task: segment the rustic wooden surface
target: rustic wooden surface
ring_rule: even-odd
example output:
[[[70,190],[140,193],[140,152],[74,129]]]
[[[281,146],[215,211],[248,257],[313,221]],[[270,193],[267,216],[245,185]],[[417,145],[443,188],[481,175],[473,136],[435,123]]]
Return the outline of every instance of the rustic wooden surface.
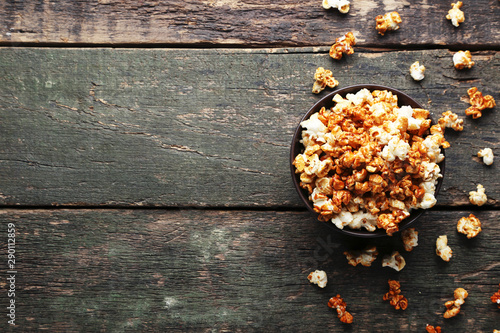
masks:
[[[426,324],[439,325],[446,332],[489,332],[500,328],[500,310],[489,300],[500,284],[499,161],[498,105],[477,121],[465,116],[468,88],[475,86],[500,102],[500,0],[464,1],[465,22],[455,29],[445,17],[452,1],[353,0],[348,15],[321,8],[321,0],[275,2],[259,0],[155,1],[82,1],[62,2],[13,0],[0,2],[0,308],[7,307],[7,238],[9,222],[16,226],[16,328],[7,324],[7,310],[1,310],[0,331],[107,332],[425,332]],[[449,109],[465,119],[464,132],[445,131],[451,147],[446,150],[446,173],[437,206],[425,213],[416,226],[419,231],[419,246],[409,253],[403,249],[399,235],[370,240],[347,237],[318,222],[305,209],[291,183],[288,158],[293,131],[307,109],[330,90],[318,96],[311,93],[314,70],[320,66],[331,69],[342,87],[359,83],[384,84],[406,92],[428,108],[434,117]],[[381,254],[371,267],[349,267],[342,251],[376,245]],[[331,43],[350,30],[358,39],[355,54],[336,62],[327,55]],[[398,312],[382,299],[389,279],[398,279],[409,302],[408,310]],[[399,30],[380,37],[374,29],[374,16],[396,9],[404,19]],[[472,212],[483,221],[483,233],[471,240],[456,232],[456,221]],[[470,292],[459,316],[444,320],[444,304],[459,286]],[[343,325],[326,302],[340,292],[354,318],[353,325]],[[460,72],[453,68],[452,55],[458,49],[471,49],[476,66]],[[408,264],[401,272],[381,267],[381,256],[399,249]],[[446,233],[454,253],[448,264],[435,255],[435,238]],[[482,207],[470,206],[467,193],[483,183],[490,200]],[[330,282],[324,290],[308,283],[307,274],[316,268],[327,271]],[[427,67],[425,80],[416,83],[409,75],[409,65],[418,60]],[[478,149],[490,146],[498,157],[493,166],[485,166],[476,156]]]
[[[497,0],[484,0],[464,1],[463,9],[466,20],[459,28],[455,28],[446,18],[452,0],[441,1],[421,0],[352,0],[349,13],[344,15],[335,10],[326,10],[321,6],[322,0],[289,0],[283,1],[249,0],[238,1],[232,0],[171,0],[165,1],[149,0],[139,1],[129,0],[121,1],[111,0],[58,2],[13,0],[0,2],[0,42],[5,44],[25,42],[29,43],[68,44],[117,44],[134,45],[149,44],[192,45],[203,46],[212,44],[246,46],[306,46],[329,45],[340,35],[353,30],[361,46],[389,46],[393,47],[438,45],[450,47],[471,46],[476,47],[500,47],[500,6]],[[380,36],[375,29],[375,17],[393,10],[399,11],[404,23],[396,33]]]
[[[425,332],[426,323],[440,325],[445,332],[492,332],[500,321],[500,310],[488,299],[498,288],[500,265],[498,261],[498,246],[500,231],[498,211],[477,212],[485,230],[475,239],[470,240],[456,231],[456,220],[470,211],[428,212],[419,223],[419,245],[411,252],[405,252],[399,237],[369,241],[369,245],[377,245],[381,254],[371,267],[350,267],[341,252],[365,246],[364,242],[329,232],[306,212],[287,212],[202,210],[2,210],[1,220],[18,224],[19,286],[18,306],[19,328],[32,332],[42,328],[51,331],[100,331],[211,332],[282,331],[305,332],[329,331],[376,332]],[[382,300],[389,278],[398,280],[410,306],[404,311],[398,311]],[[451,298],[456,287],[464,287],[470,293],[458,317],[446,320],[442,316],[445,302]],[[340,323],[335,314],[327,305],[328,299],[338,293],[342,295],[355,319],[350,328]],[[407,265],[400,273],[381,266],[381,256],[398,249],[406,259]],[[445,233],[454,252],[452,260],[448,264],[435,255],[435,239]],[[325,290],[310,284],[306,278],[309,272],[318,268],[328,272],[329,282]]]
[[[492,94],[499,99],[500,83],[497,72],[490,69],[500,67],[500,54],[496,52],[481,52],[474,54],[477,64],[471,71],[459,72],[453,68],[452,53],[446,50],[382,52],[359,52],[340,63],[331,60],[324,49],[205,50],[151,49],[146,50],[10,48],[0,50],[0,105],[4,129],[0,143],[2,158],[0,162],[7,177],[0,177],[1,202],[8,205],[70,205],[161,206],[304,207],[292,187],[288,159],[292,134],[301,117],[319,97],[311,93],[312,77],[317,66],[331,67],[342,86],[373,82],[399,88],[427,106],[435,117],[450,109],[465,119],[464,132],[454,133],[450,128],[446,133],[452,146],[447,151],[446,176],[442,193],[438,199],[441,205],[468,205],[468,191],[475,190],[477,182],[485,185],[491,206],[498,207],[499,187],[488,184],[497,172],[497,165],[486,166],[474,157],[481,148],[490,147],[499,153],[497,112],[488,110],[477,121],[465,116],[467,89],[475,85],[486,94]],[[407,69],[417,59],[427,66],[427,78],[420,83],[414,83]]]

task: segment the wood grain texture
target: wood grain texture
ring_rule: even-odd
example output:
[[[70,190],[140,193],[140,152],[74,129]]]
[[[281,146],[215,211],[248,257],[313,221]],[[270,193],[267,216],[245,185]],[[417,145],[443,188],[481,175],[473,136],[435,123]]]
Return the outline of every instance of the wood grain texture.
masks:
[[[232,0],[169,0],[165,1],[147,0],[143,1],[129,0],[122,1],[110,0],[89,1],[79,0],[67,2],[41,0],[37,1],[14,0],[0,2],[0,43],[8,44],[13,43],[108,44],[164,44],[270,46],[308,46],[331,45],[337,37],[353,30],[361,46],[417,46],[440,45],[496,48],[500,47],[500,7],[497,0],[486,0],[464,1],[463,9],[467,20],[456,29],[446,18],[452,0],[433,1],[425,0],[400,1],[390,0],[352,0],[350,13],[344,15],[335,10],[322,9],[321,0],[289,0],[283,1],[249,0],[240,1]],[[375,29],[375,16],[396,10],[401,14],[403,22],[399,31],[380,36]]]
[[[440,325],[444,332],[492,332],[500,320],[500,311],[489,298],[498,288],[500,268],[497,245],[500,239],[499,211],[474,212],[483,222],[483,231],[474,240],[456,232],[456,221],[470,211],[429,211],[419,223],[419,245],[411,252],[405,252],[399,236],[369,241],[351,238],[331,231],[303,212],[222,211],[212,210],[4,210],[0,212],[2,234],[6,234],[7,223],[16,223],[17,292],[16,299],[18,328],[24,331],[48,330],[54,332],[98,331],[203,332],[220,331],[243,332],[271,332],[284,331],[307,332],[329,331],[334,332],[423,332],[426,324]],[[362,248],[367,245],[377,245],[380,255],[371,267],[349,267],[342,251]],[[388,278],[399,280],[409,304],[407,311],[397,311],[381,298],[388,291]],[[456,287],[468,289],[469,295],[458,316],[448,320],[443,319],[444,302],[450,299]],[[343,297],[355,319],[351,328],[341,324],[332,310],[327,307],[328,299],[338,293]],[[400,272],[381,266],[381,256],[398,249],[406,259],[407,266]],[[448,264],[435,255],[435,239],[445,233],[453,252],[453,257]],[[328,273],[329,283],[324,290],[307,282],[308,272],[321,268]],[[0,249],[5,253],[5,242]]]
[[[499,90],[500,54],[496,52],[475,53],[476,66],[467,72],[453,69],[452,53],[445,50],[390,52],[359,52],[339,62],[333,61],[324,49],[198,50],[152,49],[63,49],[9,48],[0,50],[0,202],[5,205],[209,206],[254,207],[303,207],[292,185],[288,159],[292,134],[303,114],[321,97],[311,93],[312,79],[316,66],[332,69],[342,86],[360,83],[377,83],[399,88],[427,106],[434,116],[450,109],[465,118],[467,89],[472,86],[500,101]],[[468,205],[468,192],[483,184],[490,199],[487,207],[498,206],[499,190],[496,163],[485,167],[475,155],[480,148],[489,147],[499,156],[497,107],[476,120],[466,117],[464,132],[456,133],[449,128],[445,134],[451,144],[447,154],[445,181],[438,199],[440,205]],[[418,84],[410,78],[408,68],[417,59],[427,67],[426,78]]]

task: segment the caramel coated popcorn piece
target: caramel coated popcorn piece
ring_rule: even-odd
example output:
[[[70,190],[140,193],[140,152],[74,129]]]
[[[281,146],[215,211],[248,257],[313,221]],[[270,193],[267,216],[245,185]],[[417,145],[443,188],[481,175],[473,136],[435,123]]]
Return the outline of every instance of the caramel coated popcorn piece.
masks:
[[[399,253],[398,251],[393,251],[391,255],[388,255],[384,256],[382,264],[383,267],[388,267],[392,268],[397,271],[400,271],[405,267],[406,263],[404,259]]]
[[[453,56],[454,67],[460,70],[465,68],[469,69],[476,64],[472,61],[472,57],[470,51],[466,50],[468,51],[460,51],[456,52]]]
[[[477,187],[477,191],[470,191],[469,194],[469,201],[473,204],[478,206],[482,206],[483,205],[487,202],[487,196],[486,196],[484,187],[480,184],[478,184]]]
[[[326,86],[332,88],[336,87],[339,83],[333,76],[332,72],[330,70],[326,70],[322,67],[318,67],[314,75],[315,82],[314,82],[312,90],[313,93],[317,94],[324,90]]]
[[[345,14],[349,12],[350,6],[350,1],[346,0],[323,0],[323,8],[325,9],[336,8],[340,11],[338,12]]]
[[[447,309],[443,316],[443,317],[448,319],[449,318],[456,316],[460,311],[461,305],[464,305],[464,300],[468,297],[468,293],[465,289],[461,288],[457,288],[454,292],[454,296],[455,300],[446,302],[445,305]]]
[[[445,111],[447,112],[442,113],[442,117],[438,119],[438,124],[443,130],[446,128],[451,128],[456,131],[463,131],[463,119],[459,119],[457,114],[454,113],[450,111]]]
[[[500,283],[499,285],[499,290],[491,296],[491,301],[497,305],[500,310]]]
[[[415,61],[410,67],[410,74],[413,79],[417,81],[420,81],[424,79],[425,66],[419,64],[419,61]]]
[[[465,115],[472,115],[473,119],[481,118],[482,114],[482,111],[487,108],[492,108],[496,106],[496,103],[493,97],[490,95],[483,96],[483,94],[478,91],[477,87],[473,87],[468,89],[468,93],[470,100],[471,107],[465,110]]]
[[[462,3],[463,2],[459,1],[456,3],[451,3],[452,9],[450,9],[446,17],[455,27],[458,27],[461,22],[462,24],[465,20],[464,12],[459,9],[462,7]]]
[[[429,333],[441,333],[441,327],[439,326],[434,327],[434,326],[427,324],[426,327],[426,331]]]
[[[356,266],[359,264],[363,266],[369,267],[376,258],[378,254],[378,252],[375,246],[364,249],[364,250],[360,251],[346,251],[343,253],[346,257],[349,265]]]
[[[494,156],[493,152],[491,148],[485,148],[481,150],[477,153],[478,157],[482,157],[483,159],[483,163],[486,165],[492,165],[494,160]]]
[[[452,250],[447,244],[448,240],[446,235],[442,235],[437,238],[436,243],[436,254],[441,257],[444,261],[449,262],[452,256]]]
[[[402,22],[402,20],[398,12],[394,11],[390,12],[383,15],[379,15],[375,18],[376,22],[376,29],[379,33],[379,34],[383,35],[388,31],[394,30],[398,30],[399,29],[399,25],[398,24]]]
[[[335,297],[333,297],[329,300],[328,305],[330,308],[334,308],[337,310],[338,318],[339,318],[341,322],[345,323],[349,323],[349,324],[353,322],[353,317],[346,309],[346,304],[339,294]]]
[[[354,51],[353,47],[356,43],[356,40],[352,32],[348,32],[346,35],[341,37],[337,38],[335,44],[333,44],[329,52],[329,54],[333,59],[340,60],[344,52],[346,55],[350,55],[354,53]]]
[[[403,242],[405,250],[409,252],[413,250],[413,248],[417,246],[418,244],[418,231],[415,230],[415,228],[411,228],[401,231],[401,235]]]
[[[478,235],[481,230],[481,223],[479,219],[474,215],[470,213],[469,217],[463,217],[459,220],[457,224],[457,231],[463,234],[466,234],[469,239],[474,237]]]
[[[408,304],[408,300],[402,295],[401,296],[400,283],[397,281],[388,279],[389,288],[389,292],[384,295],[383,298],[384,301],[389,300],[390,304],[397,310],[402,309],[400,310],[404,310],[407,308]]]

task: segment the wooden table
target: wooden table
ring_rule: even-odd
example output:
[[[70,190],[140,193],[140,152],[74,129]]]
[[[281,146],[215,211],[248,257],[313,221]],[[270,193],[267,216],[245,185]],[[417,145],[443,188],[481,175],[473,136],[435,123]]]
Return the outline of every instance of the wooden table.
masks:
[[[463,1],[466,21],[456,28],[446,18],[451,1],[353,0],[348,14],[323,9],[320,0],[265,1],[261,0],[78,1],[64,2],[14,0],[0,2],[0,175],[2,286],[0,331],[27,332],[42,330],[53,332],[253,332],[425,332],[426,324],[440,325],[444,332],[489,332],[500,328],[500,310],[490,299],[500,284],[500,243],[498,162],[486,167],[475,154],[488,146],[500,157],[498,106],[477,119],[465,116],[468,89],[473,86],[500,101],[500,0]],[[343,236],[315,220],[300,200],[291,182],[288,158],[293,131],[306,110],[324,94],[311,94],[314,70],[320,66],[332,70],[341,87],[361,83],[382,84],[401,89],[426,106],[435,117],[450,109],[464,119],[464,132],[445,131],[451,147],[446,150],[446,172],[438,203],[418,222],[419,244],[412,252],[405,252],[399,235],[369,240]],[[371,267],[349,266],[342,252],[375,244],[381,254]],[[355,53],[337,62],[328,56],[329,47],[349,30],[358,38]],[[397,9],[403,20],[399,30],[380,36],[375,29],[375,16]],[[381,299],[388,290],[387,279],[397,279],[409,304],[405,311],[395,309]],[[482,220],[483,231],[472,240],[455,231],[458,219],[473,213]],[[470,293],[458,317],[443,319],[444,304],[460,286]],[[354,317],[353,325],[342,324],[326,302],[340,293]],[[381,266],[381,256],[395,250],[401,251],[408,265],[400,272]],[[472,50],[474,68],[460,71],[453,68],[452,55],[459,50]],[[448,264],[435,255],[435,238],[446,234],[454,256]],[[483,207],[471,206],[467,194],[483,183],[489,199]],[[316,268],[327,271],[329,283],[323,290],[309,283],[306,276]],[[416,82],[409,75],[409,66],[417,60],[427,68],[424,81]],[[15,265],[8,267],[10,228],[15,228]],[[7,308],[15,300],[15,327],[10,326]],[[14,285],[15,295],[7,295]]]

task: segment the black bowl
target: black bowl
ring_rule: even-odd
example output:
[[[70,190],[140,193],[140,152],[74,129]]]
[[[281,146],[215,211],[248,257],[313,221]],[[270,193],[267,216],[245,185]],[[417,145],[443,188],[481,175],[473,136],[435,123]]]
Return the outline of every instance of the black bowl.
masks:
[[[345,98],[346,94],[351,93],[355,93],[364,88],[371,91],[376,90],[386,90],[391,92],[398,97],[398,106],[410,105],[413,108],[420,108],[425,109],[423,106],[406,94],[394,88],[379,85],[365,84],[360,84],[339,89],[330,93],[322,98],[310,108],[300,121],[293,136],[290,153],[290,164],[292,177],[294,185],[300,197],[310,211],[317,217],[319,214],[314,211],[312,201],[309,200],[309,193],[300,187],[300,175],[295,173],[295,167],[293,164],[296,155],[303,152],[304,148],[300,142],[301,138],[302,128],[300,125],[301,122],[308,119],[311,115],[317,112],[323,107],[329,108],[337,104],[331,100],[337,93]],[[381,229],[377,229],[372,232],[362,229],[352,229],[348,227],[341,229],[337,228],[330,220],[326,222],[322,222],[336,231],[352,236],[358,237],[371,238],[387,236],[385,230]],[[410,216],[400,222],[399,227],[400,231],[414,225],[417,220],[421,217],[425,210],[421,209],[412,209]],[[443,181],[443,177],[440,177],[436,186],[435,196],[437,196]],[[444,177],[445,165],[444,160],[438,164],[441,170],[441,173]],[[432,124],[436,123],[430,116]],[[441,152],[444,156],[444,149],[441,149]]]

